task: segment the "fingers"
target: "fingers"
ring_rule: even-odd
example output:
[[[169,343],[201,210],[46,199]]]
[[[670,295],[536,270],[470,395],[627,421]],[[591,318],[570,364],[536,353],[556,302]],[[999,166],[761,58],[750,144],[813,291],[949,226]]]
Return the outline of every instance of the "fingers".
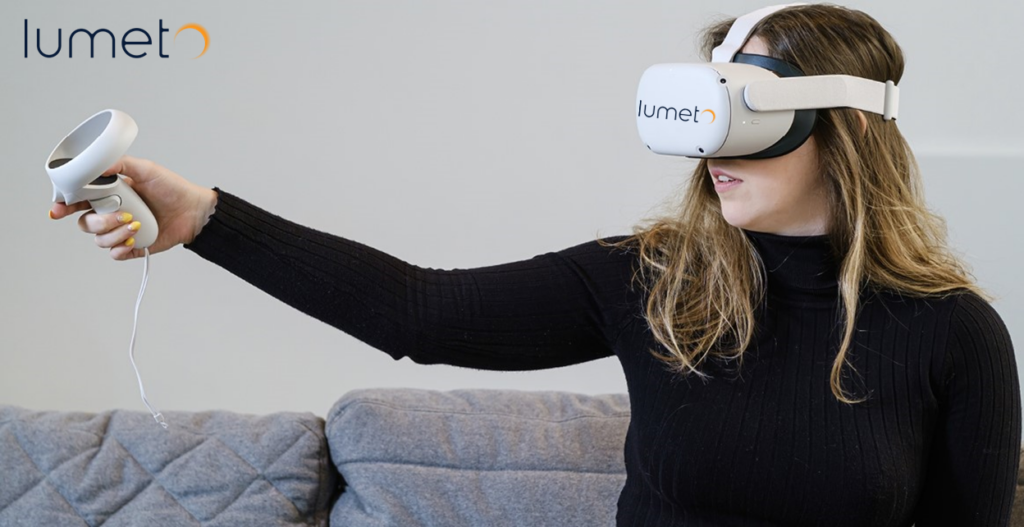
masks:
[[[50,217],[56,219],[62,218],[72,213],[82,210],[88,211],[78,218],[78,226],[82,231],[96,234],[94,243],[103,248],[110,248],[110,256],[116,260],[127,260],[144,256],[144,250],[134,248],[134,241],[134,236],[141,227],[140,222],[133,220],[130,213],[120,212],[105,214],[98,214],[90,210],[87,202],[81,202],[69,206],[63,203],[55,203],[50,212]]]
[[[87,232],[96,234],[94,241],[99,247],[112,249],[111,256],[115,259],[128,259],[132,257],[134,237],[141,227],[140,222],[132,220],[131,214],[124,212],[105,214],[98,214],[93,211],[89,211],[81,216],[78,221],[80,229]],[[137,255],[142,255],[141,250]]]
[[[103,234],[113,230],[122,225],[130,225],[140,223],[135,221],[130,213],[122,211],[108,214],[98,214],[93,211],[89,211],[78,218],[78,225],[81,230],[85,232],[97,234]]]
[[[89,202],[82,201],[69,206],[64,203],[55,203],[51,206],[50,213],[50,218],[55,219],[61,219],[73,213],[84,210],[90,210]]]
[[[134,249],[131,247],[122,244],[110,249],[110,256],[115,260],[122,261],[137,258],[144,256],[144,251],[141,249]]]
[[[122,155],[122,157],[102,174],[104,176],[118,174],[122,174],[133,180],[140,182],[144,182],[152,178],[155,165],[152,161],[127,155]]]
[[[157,171],[157,165],[153,162],[147,159],[133,157],[128,155],[122,155],[122,157],[113,165],[106,170],[101,176],[106,176],[120,174],[127,176],[120,179],[130,187],[134,188],[137,183],[144,183],[153,179],[159,175]]]
[[[134,237],[140,226],[139,222],[135,221],[130,224],[118,227],[104,233],[95,235],[95,242],[99,247],[106,248],[115,248],[123,245],[132,249],[134,242]]]

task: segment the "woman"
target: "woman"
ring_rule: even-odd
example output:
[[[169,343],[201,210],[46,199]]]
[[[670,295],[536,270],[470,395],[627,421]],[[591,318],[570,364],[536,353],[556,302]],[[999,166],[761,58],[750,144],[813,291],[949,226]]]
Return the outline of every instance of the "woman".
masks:
[[[812,136],[795,151],[770,159],[713,159],[700,161],[677,211],[634,230],[634,234],[592,241],[522,261],[473,269],[423,269],[354,241],[306,228],[271,214],[219,188],[203,189],[151,161],[126,156],[106,174],[124,173],[153,210],[161,229],[152,254],[181,244],[281,300],[400,359],[496,370],[527,370],[563,366],[615,355],[624,367],[633,412],[625,444],[627,480],[618,502],[618,525],[846,525],[857,526],[1008,525],[1020,448],[1021,410],[1017,369],[1008,330],[963,265],[946,247],[944,221],[927,210],[915,161],[894,122],[849,108],[820,110]],[[760,22],[742,52],[772,56],[793,63],[806,74],[849,74],[881,81],[901,79],[904,59],[897,43],[871,16],[830,4],[784,8]],[[118,260],[143,256],[130,242],[135,222],[117,215],[88,213],[78,223]],[[703,42],[704,57],[725,38],[732,19],[706,29]],[[716,193],[714,181],[721,172],[742,182]],[[87,206],[56,204],[50,216],[58,219]]]

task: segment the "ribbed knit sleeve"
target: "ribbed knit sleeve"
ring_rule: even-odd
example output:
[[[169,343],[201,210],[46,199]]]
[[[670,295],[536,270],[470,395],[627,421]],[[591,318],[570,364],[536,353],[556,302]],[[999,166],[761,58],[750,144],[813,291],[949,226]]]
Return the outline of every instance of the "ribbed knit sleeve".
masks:
[[[289,305],[399,359],[405,357],[422,364],[441,363],[488,370],[533,370],[575,364],[613,355],[612,342],[625,315],[630,260],[624,251],[599,245],[595,240],[520,261],[470,269],[437,269],[420,267],[361,243],[305,227],[272,214],[217,187],[218,199],[215,212],[198,236],[185,247]]]
[[[1021,420],[1020,389],[1014,351],[1007,328],[993,307],[974,293],[960,296],[952,315],[942,378],[945,384],[941,402],[943,410],[935,431],[922,497],[919,503],[916,527],[947,526],[1009,526],[1021,448]]]

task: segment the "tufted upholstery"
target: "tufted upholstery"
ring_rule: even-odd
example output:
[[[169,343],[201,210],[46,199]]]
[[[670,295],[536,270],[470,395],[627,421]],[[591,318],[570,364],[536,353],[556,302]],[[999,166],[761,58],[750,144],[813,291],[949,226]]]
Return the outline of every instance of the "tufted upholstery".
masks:
[[[266,526],[326,526],[331,499],[337,487],[337,476],[329,462],[322,420],[310,414],[281,413],[264,416],[247,416],[226,412],[166,413],[169,429],[164,431],[147,413],[114,411],[97,414],[80,413],[36,412],[16,407],[0,406],[0,526],[67,526],[169,525],[182,526],[257,525]]]

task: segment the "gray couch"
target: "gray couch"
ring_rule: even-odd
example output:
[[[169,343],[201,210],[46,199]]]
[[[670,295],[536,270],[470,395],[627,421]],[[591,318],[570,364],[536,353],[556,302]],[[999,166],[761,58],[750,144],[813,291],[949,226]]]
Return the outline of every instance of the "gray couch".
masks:
[[[166,413],[170,428],[164,431],[144,412],[114,411],[100,413],[38,412],[0,405],[0,526],[327,526],[614,526],[615,506],[625,479],[622,446],[630,416],[626,394],[590,395],[502,390],[460,390],[445,392],[410,389],[372,389],[350,391],[336,403],[325,420],[308,413],[278,413],[256,417],[228,412]],[[1012,526],[1024,526],[1024,492],[1018,487]]]
[[[81,412],[37,412],[13,406],[0,406],[0,526],[310,526],[469,526],[614,525],[615,505],[625,479],[622,446],[629,420],[628,397],[624,394],[597,395],[501,390],[460,390],[445,392],[410,389],[368,389],[349,392],[336,403],[325,420],[308,413],[279,413],[257,416],[225,412],[165,413],[170,429],[164,430],[147,413],[135,411]]]

